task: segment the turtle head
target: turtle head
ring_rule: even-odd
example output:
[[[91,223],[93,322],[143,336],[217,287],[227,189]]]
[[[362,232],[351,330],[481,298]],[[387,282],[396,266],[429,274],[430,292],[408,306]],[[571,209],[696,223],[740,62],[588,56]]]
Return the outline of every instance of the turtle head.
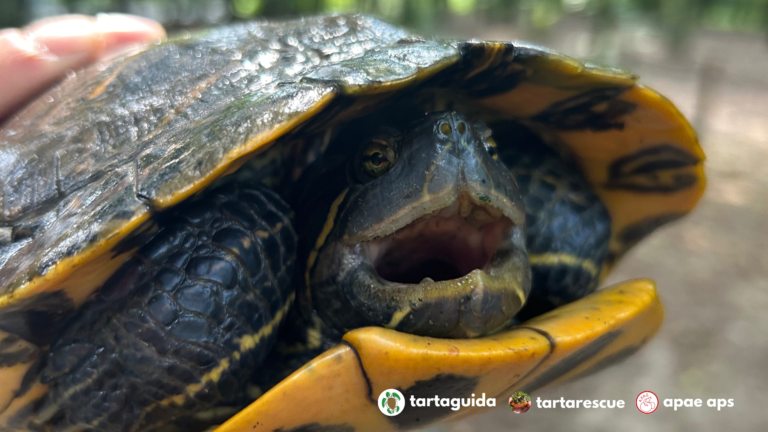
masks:
[[[303,299],[325,324],[340,332],[363,326],[378,325],[414,334],[439,337],[472,337],[488,333],[508,323],[522,306],[530,289],[530,270],[525,249],[524,212],[521,195],[510,172],[497,158],[491,131],[482,123],[457,112],[440,112],[400,124],[384,126],[362,122],[337,137],[323,156],[305,175],[299,206],[298,226],[305,245],[299,258],[306,287]]]

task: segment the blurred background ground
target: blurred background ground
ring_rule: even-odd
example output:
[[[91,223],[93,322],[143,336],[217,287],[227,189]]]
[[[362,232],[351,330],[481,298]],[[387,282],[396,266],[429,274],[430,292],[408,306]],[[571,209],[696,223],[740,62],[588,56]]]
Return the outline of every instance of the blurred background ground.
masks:
[[[715,430],[768,431],[768,414],[763,407],[768,399],[768,276],[768,85],[768,0],[309,0],[0,0],[0,27],[19,26],[37,18],[67,12],[94,13],[104,11],[132,12],[160,20],[170,29],[198,27],[261,16],[287,16],[303,13],[361,11],[375,14],[427,34],[466,38],[533,41],[578,58],[624,67],[640,74],[643,82],[669,97],[695,125],[708,158],[706,169],[710,183],[700,206],[689,217],[660,229],[632,250],[608,279],[608,284],[631,278],[650,277],[657,281],[667,316],[659,335],[636,355],[621,364],[577,382],[536,392],[533,396],[548,399],[624,399],[629,406],[622,410],[532,409],[524,415],[514,415],[504,406],[465,421],[429,428],[430,432],[593,430],[597,431],[705,431]],[[719,411],[709,407],[673,409],[661,407],[651,415],[642,415],[631,405],[638,392],[653,390],[661,398],[733,398],[736,406]]]
[[[669,97],[696,126],[707,157],[708,189],[698,208],[687,218],[658,230],[629,253],[607,280],[608,284],[631,278],[648,277],[656,279],[666,311],[666,320],[658,336],[634,357],[606,371],[568,385],[547,389],[534,394],[544,399],[579,398],[625,399],[630,409],[618,410],[532,410],[518,417],[501,408],[481,417],[442,427],[442,431],[458,432],[515,430],[538,431],[574,430],[597,431],[642,431],[646,430],[709,431],[717,430],[768,431],[768,416],[764,409],[768,387],[768,316],[765,312],[768,300],[768,173],[765,168],[768,155],[768,51],[764,35],[697,29],[677,48],[660,32],[655,34],[631,24],[614,29],[603,41],[604,59],[640,74],[643,82]],[[523,33],[508,25],[450,26],[464,36],[498,39],[530,39],[576,57],[593,57],[592,42],[597,36],[591,32],[589,20],[572,17],[562,20],[545,34]],[[643,415],[631,406],[636,395],[646,389],[655,392],[661,398],[733,398],[736,406],[719,412],[711,408],[660,409],[651,415]]]

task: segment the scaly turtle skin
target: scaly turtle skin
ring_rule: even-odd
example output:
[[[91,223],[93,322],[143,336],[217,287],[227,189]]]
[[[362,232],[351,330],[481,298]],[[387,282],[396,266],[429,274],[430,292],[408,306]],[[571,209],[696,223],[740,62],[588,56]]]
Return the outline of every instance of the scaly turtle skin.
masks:
[[[622,71],[596,68],[536,47],[509,43],[429,41],[367,16],[337,16],[238,25],[150,47],[83,71],[40,98],[3,125],[0,135],[0,376],[0,428],[11,430],[191,430],[228,420],[219,430],[400,430],[473,413],[477,409],[407,409],[397,417],[381,416],[373,396],[395,387],[406,395],[456,397],[485,393],[504,402],[512,390],[530,391],[597,370],[635,351],[657,331],[663,313],[651,281],[630,282],[587,296],[626,250],[657,227],[691,211],[704,189],[703,154],[689,125],[670,103]]]

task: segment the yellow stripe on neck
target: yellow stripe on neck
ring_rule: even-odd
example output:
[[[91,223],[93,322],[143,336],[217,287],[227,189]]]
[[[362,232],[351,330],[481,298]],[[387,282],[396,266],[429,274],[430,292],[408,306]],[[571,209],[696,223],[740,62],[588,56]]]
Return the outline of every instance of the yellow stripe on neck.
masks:
[[[580,267],[595,277],[600,273],[596,265],[592,260],[579,257],[575,255],[566,253],[545,253],[543,254],[537,254],[529,255],[529,262],[531,266],[539,265],[546,266],[551,266],[562,265],[574,267]]]

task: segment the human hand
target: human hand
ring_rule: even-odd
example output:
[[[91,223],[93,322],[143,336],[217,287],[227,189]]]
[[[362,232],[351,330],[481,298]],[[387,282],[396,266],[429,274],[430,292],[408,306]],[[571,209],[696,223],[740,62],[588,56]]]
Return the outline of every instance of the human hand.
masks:
[[[95,17],[79,15],[65,15],[36,21],[21,29],[0,29],[0,120],[4,118],[64,75],[68,70],[80,68],[98,59],[127,49],[134,45],[165,39],[165,32],[161,25],[151,20],[135,16],[119,14],[100,14]]]

